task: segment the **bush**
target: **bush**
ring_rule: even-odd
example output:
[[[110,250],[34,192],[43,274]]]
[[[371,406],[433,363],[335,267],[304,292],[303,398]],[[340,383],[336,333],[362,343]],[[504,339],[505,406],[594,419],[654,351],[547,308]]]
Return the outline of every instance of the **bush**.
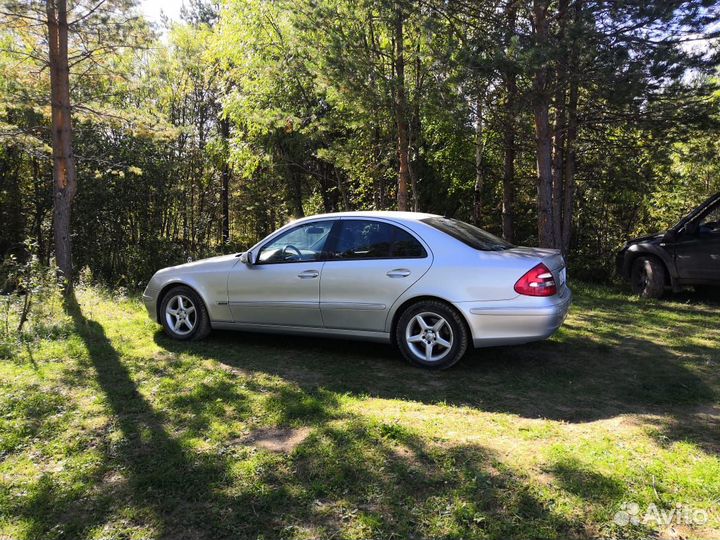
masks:
[[[21,262],[13,255],[9,255],[0,266],[0,275],[4,280],[2,291],[2,320],[0,324],[0,357],[5,358],[13,356],[19,343],[30,338],[58,335],[59,331],[52,322],[52,313],[55,304],[60,302],[61,286],[57,277],[57,269],[52,262],[49,266],[43,265],[35,255],[31,255],[25,262]]]

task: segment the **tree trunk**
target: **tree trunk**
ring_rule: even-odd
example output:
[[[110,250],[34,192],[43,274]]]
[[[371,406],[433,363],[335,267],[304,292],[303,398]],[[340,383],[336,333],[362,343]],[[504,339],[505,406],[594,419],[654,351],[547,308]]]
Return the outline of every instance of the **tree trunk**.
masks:
[[[509,242],[513,242],[514,232],[515,184],[515,122],[514,103],[517,89],[515,76],[513,73],[508,80],[506,110],[506,120],[503,137],[504,153],[503,188],[502,221],[502,229],[504,239]]]
[[[481,223],[482,214],[484,179],[482,165],[484,150],[484,140],[483,133],[484,129],[483,120],[483,105],[485,90],[484,87],[481,91],[479,88],[476,98],[476,113],[475,136],[475,179],[473,209],[473,221],[478,227]]]
[[[415,60],[415,73],[414,96],[412,107],[412,112],[410,125],[409,142],[412,157],[409,162],[409,172],[411,180],[413,211],[418,213],[420,200],[418,171],[424,171],[425,169],[421,164],[422,129],[420,111],[420,98],[423,84],[421,59],[420,54],[421,43],[419,34],[416,41]]]
[[[25,237],[24,232],[25,226],[23,218],[23,209],[20,185],[22,173],[21,171],[22,163],[19,147],[11,144],[5,147],[5,157],[0,157],[0,218],[4,228],[0,233],[0,256],[11,250],[17,254],[20,252],[19,248]]]
[[[563,217],[561,247],[563,254],[567,254],[569,250],[572,230],[575,188],[576,151],[575,147],[578,133],[578,116],[577,112],[579,96],[579,56],[577,39],[573,39],[569,61],[569,85],[567,137],[566,146],[565,179],[563,198]],[[576,0],[574,7],[574,25],[581,25],[582,5],[582,0]],[[578,33],[577,27],[573,33],[576,37]]]
[[[549,118],[549,112],[550,100],[548,94],[548,81],[549,75],[547,65],[542,65],[537,68],[534,75],[533,84],[534,117],[536,137],[537,165],[537,183],[538,233],[538,242],[540,247],[554,247],[552,211],[552,135]],[[548,40],[547,0],[533,0],[533,16],[535,44],[540,50],[547,50]]]
[[[408,204],[408,185],[411,180],[409,168],[409,125],[407,117],[407,101],[405,91],[404,40],[404,16],[401,5],[396,4],[395,34],[395,108],[398,142],[397,149],[399,164],[397,199],[398,210],[406,211]]]
[[[222,168],[222,189],[221,193],[222,207],[222,244],[228,244],[230,240],[229,198],[229,189],[230,173],[228,149],[228,144],[230,128],[229,118],[225,117],[220,122],[221,134],[225,151],[224,154]]]
[[[56,261],[66,290],[72,289],[72,257],[70,228],[72,203],[77,190],[76,172],[72,144],[72,134],[68,54],[68,30],[66,0],[47,0],[46,8],[47,16],[51,89],[51,102],[54,196],[54,236]]]
[[[287,167],[290,183],[289,190],[290,188],[290,206],[293,219],[299,219],[305,216],[303,207],[302,192],[302,174],[298,167],[294,162],[290,162],[291,156],[290,152],[286,150]]]
[[[509,67],[505,77],[506,88],[505,117],[503,137],[504,162],[503,175],[502,231],[504,239],[509,242],[513,242],[514,232],[515,182],[515,131],[516,127],[515,112],[517,93],[517,77],[513,67]],[[507,7],[507,28],[506,47],[510,47],[510,41],[515,32],[517,12],[517,1],[511,0]]]
[[[566,56],[568,52],[566,32],[568,9],[568,0],[558,0],[558,19],[559,29],[558,33],[559,51],[557,66],[557,75],[555,97],[555,109],[553,163],[553,192],[552,196],[553,220],[553,239],[555,248],[561,248],[562,240],[562,225],[565,165],[565,143],[567,124],[566,98],[567,94],[567,61]]]

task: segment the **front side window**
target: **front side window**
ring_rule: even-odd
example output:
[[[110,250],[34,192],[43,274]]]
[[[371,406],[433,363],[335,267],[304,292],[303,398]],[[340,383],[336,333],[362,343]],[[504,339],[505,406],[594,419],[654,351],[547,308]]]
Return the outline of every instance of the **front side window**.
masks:
[[[332,254],[334,259],[346,260],[351,259],[418,258],[427,256],[425,249],[413,236],[398,227],[382,222],[367,220],[343,220],[339,223],[336,243]]]
[[[319,260],[323,257],[325,245],[333,224],[331,220],[304,224],[289,230],[279,236],[261,248],[256,261],[260,264],[302,262]]]
[[[720,206],[717,206],[706,214],[701,220],[699,227],[699,232],[701,235],[716,234],[720,234]]]
[[[483,251],[500,251],[512,248],[513,245],[498,237],[479,228],[464,222],[453,219],[441,217],[432,217],[421,220],[425,223],[441,231],[475,249]]]

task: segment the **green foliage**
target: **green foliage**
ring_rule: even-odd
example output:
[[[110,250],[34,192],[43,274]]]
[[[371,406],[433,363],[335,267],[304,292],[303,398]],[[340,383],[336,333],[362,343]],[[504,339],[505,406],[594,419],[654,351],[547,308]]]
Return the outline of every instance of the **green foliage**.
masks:
[[[65,329],[62,324],[56,324],[52,316],[57,310],[60,300],[61,288],[57,275],[58,271],[54,264],[44,265],[35,254],[31,254],[22,262],[14,255],[7,256],[0,266],[0,277],[4,282],[0,295],[2,314],[0,321],[0,358],[10,358],[15,354],[21,344],[40,339],[52,339],[64,335]],[[31,253],[36,246],[28,244],[26,250]]]
[[[612,273],[613,253],[628,237],[666,227],[718,188],[720,121],[715,48],[701,55],[675,38],[703,33],[717,8],[699,0],[668,3],[588,1],[561,33],[558,3],[550,2],[550,41],[538,45],[533,34],[531,2],[517,2],[514,23],[506,9],[485,3],[322,0],[229,0],[222,5],[196,0],[183,10],[183,20],[170,24],[164,37],[156,36],[129,0],[112,0],[98,5],[83,0],[72,4],[73,17],[89,16],[73,27],[71,39],[74,140],[79,186],[72,221],[75,268],[89,267],[95,280],[137,289],[160,267],[208,255],[242,250],[296,216],[343,210],[395,208],[398,173],[398,112],[404,113],[409,126],[410,198],[420,211],[454,215],[500,234],[508,129],[513,135],[514,242],[532,245],[538,243],[534,74],[544,66],[554,75],[550,89],[560,94],[571,77],[579,80],[577,158],[569,256],[573,274],[606,281]],[[23,241],[33,236],[39,260],[47,266],[52,255],[52,180],[47,77],[38,77],[45,63],[43,26],[31,20],[43,17],[43,2],[9,2],[0,36],[0,257],[24,257]],[[404,81],[397,75],[397,21],[403,24]],[[570,50],[577,54],[572,72],[561,78],[559,64],[569,61]],[[228,195],[229,239],[223,233],[224,195]],[[402,82],[408,110],[399,111],[396,92]],[[517,87],[514,97],[508,93],[509,78]]]

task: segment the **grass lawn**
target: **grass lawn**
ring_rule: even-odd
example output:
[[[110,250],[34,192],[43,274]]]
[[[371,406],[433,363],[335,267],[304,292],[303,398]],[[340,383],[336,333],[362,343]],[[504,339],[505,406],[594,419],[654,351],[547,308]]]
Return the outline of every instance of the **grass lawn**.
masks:
[[[391,347],[376,344],[217,332],[201,343],[171,342],[147,316],[138,300],[91,289],[77,291],[77,299],[35,328],[37,340],[0,363],[0,539],[142,538],[195,539],[248,538],[474,538],[694,537],[720,538],[720,307],[686,296],[663,302],[639,301],[614,290],[575,285],[576,302],[563,329],[549,341],[522,346],[471,351],[457,367],[439,374],[408,367]],[[673,529],[652,520],[621,526],[612,519],[629,502],[667,512],[679,505],[708,513],[707,523],[692,525],[675,518]]]

